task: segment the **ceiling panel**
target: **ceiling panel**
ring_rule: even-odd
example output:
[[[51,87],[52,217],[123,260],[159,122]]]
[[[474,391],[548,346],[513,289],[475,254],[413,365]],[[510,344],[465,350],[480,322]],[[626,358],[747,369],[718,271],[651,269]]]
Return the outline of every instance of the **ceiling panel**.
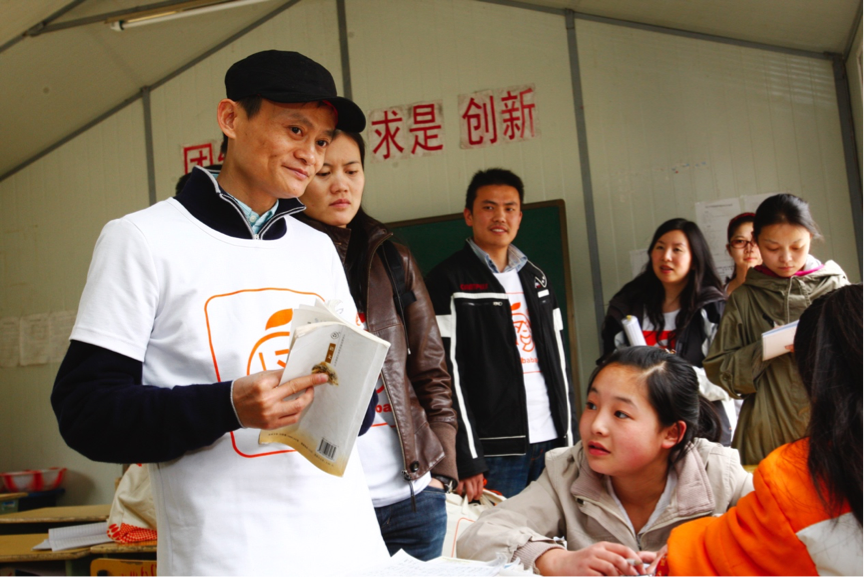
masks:
[[[861,4],[859,0],[621,0],[522,0],[531,4],[571,10],[587,14],[636,22],[814,52],[844,52],[847,41],[855,25],[855,17]]]
[[[135,94],[145,85],[150,85],[283,4],[287,0],[271,0],[267,2],[116,32],[102,22],[27,38],[0,53],[0,75],[5,85],[0,94],[0,106],[6,113],[0,119],[0,176]],[[843,52],[857,16],[861,0],[520,0],[538,5],[606,17],[816,52]],[[0,0],[0,45],[69,4],[72,0]],[[86,0],[55,21],[61,23],[156,2],[158,0]]]
[[[4,79],[4,90],[0,91],[0,109],[15,112],[0,116],[0,135],[15,134],[15,139],[3,138],[0,144],[0,175],[139,92],[140,88],[154,83],[284,3],[272,1],[125,30],[117,33],[102,22],[25,39],[0,54],[0,78]],[[111,10],[123,8],[124,2],[110,0],[98,3]],[[79,11],[86,3],[59,21],[83,17]]]
[[[71,0],[0,0],[0,41],[1,46],[50,16],[63,7],[70,4]]]

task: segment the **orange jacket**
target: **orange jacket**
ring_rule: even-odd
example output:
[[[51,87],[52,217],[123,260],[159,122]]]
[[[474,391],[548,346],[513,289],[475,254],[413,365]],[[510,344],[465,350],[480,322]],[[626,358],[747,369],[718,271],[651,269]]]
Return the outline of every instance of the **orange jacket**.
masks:
[[[846,503],[837,516],[825,510],[807,471],[809,440],[804,439],[779,447],[762,461],[754,475],[754,491],[738,501],[737,506],[722,516],[696,520],[674,529],[668,541],[668,569],[670,575],[815,575],[829,573],[847,575],[862,574],[862,531]]]

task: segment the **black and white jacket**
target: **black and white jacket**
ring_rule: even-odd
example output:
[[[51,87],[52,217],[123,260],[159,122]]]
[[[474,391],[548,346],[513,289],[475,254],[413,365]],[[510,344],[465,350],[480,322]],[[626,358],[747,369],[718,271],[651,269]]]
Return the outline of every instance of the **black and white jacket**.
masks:
[[[457,461],[460,479],[487,471],[485,457],[526,454],[529,446],[526,398],[521,360],[507,294],[494,275],[467,244],[462,249],[438,265],[425,279],[434,307],[447,356],[447,365],[453,379],[453,404],[458,408]],[[544,272],[529,261],[518,273],[524,291],[541,371],[546,383],[553,420],[560,439],[568,446],[573,444],[571,385],[566,365],[563,341],[563,322],[556,300]]]

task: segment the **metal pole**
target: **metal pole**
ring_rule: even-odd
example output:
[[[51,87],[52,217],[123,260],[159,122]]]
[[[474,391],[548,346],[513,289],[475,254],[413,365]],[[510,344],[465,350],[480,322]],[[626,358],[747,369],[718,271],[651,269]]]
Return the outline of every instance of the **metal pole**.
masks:
[[[151,99],[151,87],[143,87],[141,90],[143,109],[147,173],[149,204],[152,205],[156,203],[155,162],[152,128]]]
[[[847,177],[858,258],[859,275],[862,274],[862,221],[862,187],[856,140],[854,130],[854,119],[844,57],[836,54],[833,59],[833,66],[838,109],[840,117],[841,136],[843,143]]]
[[[353,99],[352,92],[351,76],[347,24],[347,18],[345,0],[337,0],[337,13],[340,49],[343,84],[343,94],[346,98]]]
[[[571,71],[571,77],[576,123],[577,138],[581,172],[590,264],[592,280],[595,318],[598,338],[599,341],[602,324],[605,314],[601,274],[599,249],[590,166],[586,125],[578,49],[575,26],[574,11],[566,10],[565,15]]]

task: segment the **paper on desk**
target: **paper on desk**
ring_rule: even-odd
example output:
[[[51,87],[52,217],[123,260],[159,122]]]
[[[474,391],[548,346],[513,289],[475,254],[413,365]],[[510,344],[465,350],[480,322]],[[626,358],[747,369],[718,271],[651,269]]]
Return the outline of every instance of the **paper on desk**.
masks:
[[[33,548],[33,550],[44,550],[59,551],[108,543],[112,541],[107,534],[107,522],[94,523],[49,529],[49,538]]]
[[[776,357],[791,352],[784,347],[794,344],[794,338],[797,330],[798,322],[797,320],[788,324],[777,327],[762,334],[763,354],[762,360],[766,361]]]
[[[368,568],[352,571],[351,575],[362,577],[383,576],[432,577],[436,576],[449,577],[496,576],[515,565],[506,562],[503,556],[499,556],[495,561],[487,562],[440,557],[431,561],[426,562],[416,559],[401,549],[386,562]],[[531,575],[531,572],[523,572],[524,575]]]

